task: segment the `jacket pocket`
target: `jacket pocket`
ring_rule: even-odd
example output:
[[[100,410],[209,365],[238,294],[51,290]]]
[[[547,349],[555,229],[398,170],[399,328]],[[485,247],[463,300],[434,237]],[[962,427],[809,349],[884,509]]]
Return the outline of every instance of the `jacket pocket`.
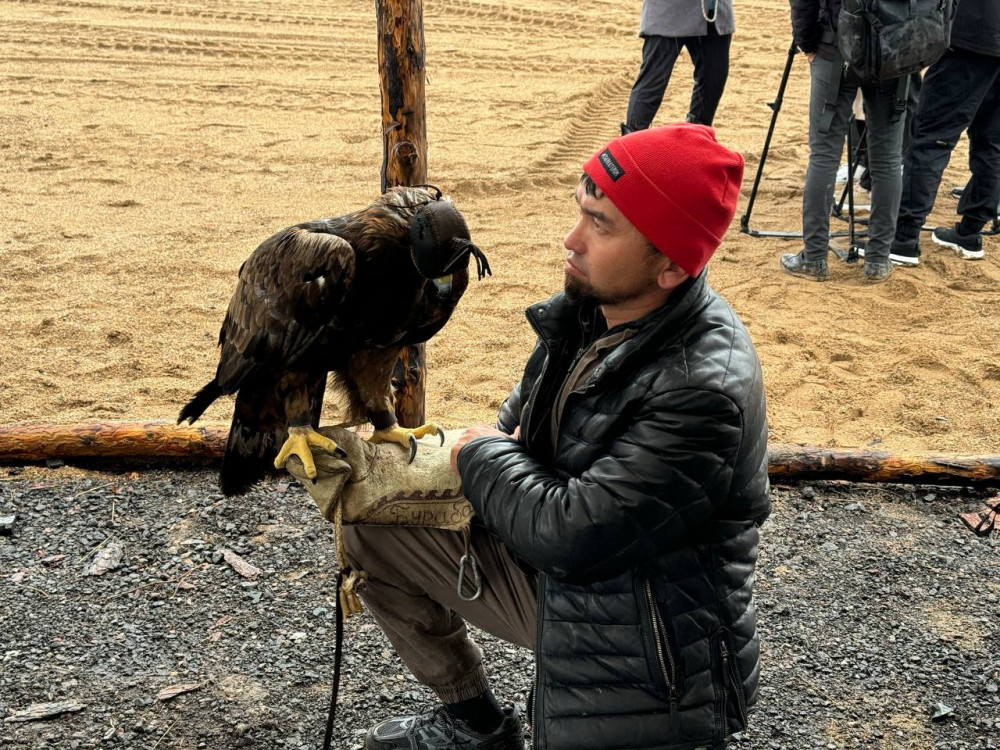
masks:
[[[661,612],[649,578],[644,578],[641,585],[643,596],[639,597],[643,623],[649,636],[644,639],[649,667],[654,681],[665,697],[669,700],[671,720],[676,720],[678,701],[678,679],[677,660],[669,639],[667,623]]]
[[[716,638],[716,645],[721,674],[722,700],[721,715],[725,736],[744,730],[747,725],[747,703],[742,677],[736,657],[736,652],[731,632],[725,628],[720,628]]]

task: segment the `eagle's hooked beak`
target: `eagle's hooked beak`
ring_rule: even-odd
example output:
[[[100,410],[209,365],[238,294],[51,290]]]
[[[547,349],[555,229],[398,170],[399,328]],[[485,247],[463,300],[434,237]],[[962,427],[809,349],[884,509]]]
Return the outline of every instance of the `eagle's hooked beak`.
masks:
[[[452,274],[447,275],[439,278],[433,279],[434,286],[442,297],[447,297],[451,295],[452,287]]]

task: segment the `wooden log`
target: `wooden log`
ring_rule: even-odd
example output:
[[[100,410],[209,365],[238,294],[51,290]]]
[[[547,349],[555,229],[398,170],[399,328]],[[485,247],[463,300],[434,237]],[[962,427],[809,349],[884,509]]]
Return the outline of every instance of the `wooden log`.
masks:
[[[0,427],[0,464],[16,464],[49,459],[98,458],[156,460],[161,458],[182,459],[218,459],[222,457],[228,433],[227,427],[185,427],[166,422],[123,423],[117,422],[101,422],[87,425],[62,425],[46,424]],[[785,445],[770,445],[769,476],[775,482],[815,480],[843,480],[868,483],[902,483],[937,485],[1000,486],[1000,456],[921,455],[917,456],[896,456],[882,452]]]
[[[922,455],[918,456],[894,455],[882,452],[785,445],[770,445],[769,450],[769,477],[776,482],[816,479],[876,483],[911,483],[941,485],[994,486],[1000,484],[1000,456]]]
[[[383,161],[381,172],[381,192],[398,185],[418,185],[427,183],[427,148],[425,106],[425,50],[422,0],[376,0],[378,44],[378,62],[382,103]],[[424,423],[426,376],[424,345],[420,344],[405,352],[400,365],[407,374],[402,387],[397,393],[396,416],[401,426],[416,427]]]
[[[220,459],[223,454],[228,434],[228,427],[188,427],[166,422],[125,423],[121,422],[99,422],[85,425],[42,424],[4,427],[0,427],[0,463],[19,463],[58,458],[62,459],[85,458],[112,458],[154,460],[160,458]]]

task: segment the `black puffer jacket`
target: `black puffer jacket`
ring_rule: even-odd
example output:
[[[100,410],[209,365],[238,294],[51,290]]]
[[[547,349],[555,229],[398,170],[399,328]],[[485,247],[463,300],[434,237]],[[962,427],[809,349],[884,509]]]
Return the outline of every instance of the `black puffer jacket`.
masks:
[[[597,308],[574,304],[561,294],[526,311],[540,338],[521,380],[500,411],[500,428],[509,433],[519,424],[522,439],[483,438],[470,442],[458,457],[464,488],[478,515],[511,551],[539,571],[535,745],[546,750],[655,750],[722,746],[725,737],[742,728],[758,693],[759,649],[752,595],[759,525],[769,513],[765,408],[760,366],[748,334],[730,307],[707,286],[704,275],[688,282],[664,306],[635,324],[636,334],[615,348],[565,403],[557,446],[551,445],[550,415],[553,402],[579,348],[600,334],[603,319]]]

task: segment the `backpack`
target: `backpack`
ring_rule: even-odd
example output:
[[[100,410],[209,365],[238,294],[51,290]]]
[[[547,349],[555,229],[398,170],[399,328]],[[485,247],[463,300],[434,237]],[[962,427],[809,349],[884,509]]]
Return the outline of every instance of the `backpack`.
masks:
[[[843,0],[838,20],[836,39],[838,50],[853,73],[865,83],[889,80],[921,70],[938,60],[949,47],[955,0]]]

